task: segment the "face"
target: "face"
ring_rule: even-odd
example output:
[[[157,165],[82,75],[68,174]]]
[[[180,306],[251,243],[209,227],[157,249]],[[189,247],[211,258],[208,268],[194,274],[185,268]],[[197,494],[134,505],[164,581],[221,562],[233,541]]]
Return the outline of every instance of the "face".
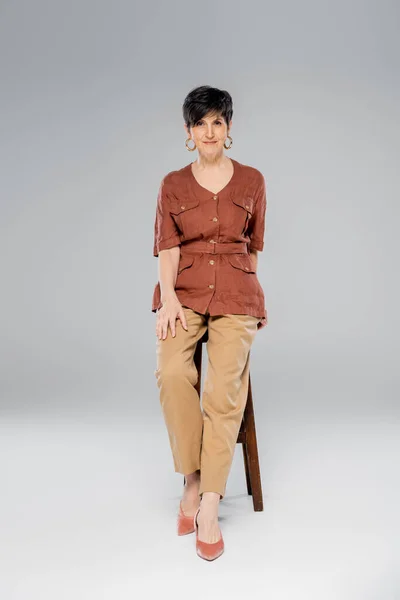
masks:
[[[209,157],[223,153],[223,146],[229,132],[232,122],[229,123],[229,127],[222,116],[213,114],[214,115],[207,115],[197,122],[194,126],[189,129],[185,126],[187,136],[194,140],[199,153]]]

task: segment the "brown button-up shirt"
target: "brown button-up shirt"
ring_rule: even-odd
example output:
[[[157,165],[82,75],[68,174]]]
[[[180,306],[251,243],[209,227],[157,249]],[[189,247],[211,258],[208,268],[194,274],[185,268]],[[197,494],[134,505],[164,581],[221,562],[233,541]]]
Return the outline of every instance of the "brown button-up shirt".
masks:
[[[234,173],[227,185],[216,195],[200,185],[194,176],[190,163],[181,169],[169,172],[162,180],[158,193],[155,222],[153,255],[157,258],[159,251],[180,245],[180,258],[175,286],[175,292],[181,304],[203,314],[217,315],[222,314],[246,314],[262,318],[267,316],[264,295],[249,252],[252,248],[262,252],[264,245],[265,217],[267,204],[266,197],[266,183],[263,174],[255,168],[232,159]],[[154,288],[151,311],[155,312],[162,306],[159,281]]]

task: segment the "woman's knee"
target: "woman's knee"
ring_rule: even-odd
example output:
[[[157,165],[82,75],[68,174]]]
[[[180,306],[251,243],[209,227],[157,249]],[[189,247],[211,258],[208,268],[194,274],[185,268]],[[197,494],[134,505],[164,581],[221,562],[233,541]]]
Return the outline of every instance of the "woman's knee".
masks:
[[[185,361],[184,361],[181,356],[170,360],[158,368],[155,372],[157,382],[159,386],[163,383],[163,384],[176,386],[181,381],[189,381],[192,385],[196,385],[198,378],[198,374],[196,366]]]

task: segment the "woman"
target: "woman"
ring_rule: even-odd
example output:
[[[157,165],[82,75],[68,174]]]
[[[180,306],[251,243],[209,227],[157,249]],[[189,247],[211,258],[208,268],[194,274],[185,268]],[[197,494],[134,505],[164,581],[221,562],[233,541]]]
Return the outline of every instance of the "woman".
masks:
[[[223,554],[224,543],[218,520],[219,500],[223,498],[246,402],[248,389],[249,351],[257,330],[267,324],[264,294],[257,277],[257,252],[263,250],[266,206],[266,184],[261,172],[226,156],[223,150],[231,148],[232,99],[229,93],[209,86],[202,86],[191,90],[183,104],[184,127],[187,135],[186,146],[189,151],[198,150],[198,159],[178,170],[172,171],[163,178],[158,193],[154,233],[154,255],[159,257],[158,281],[153,294],[152,312],[156,312],[157,358],[156,378],[176,472],[185,474],[185,483],[178,513],[178,536],[196,531],[196,552],[203,559],[212,560]],[[202,412],[196,386],[198,375],[193,359],[196,343],[208,331],[207,351],[208,365],[202,398]]]

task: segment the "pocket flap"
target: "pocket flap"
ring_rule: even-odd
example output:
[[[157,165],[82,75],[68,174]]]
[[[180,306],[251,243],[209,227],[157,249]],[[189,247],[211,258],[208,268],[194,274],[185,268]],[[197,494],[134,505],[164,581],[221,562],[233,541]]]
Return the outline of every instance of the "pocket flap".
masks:
[[[180,259],[178,267],[178,274],[185,269],[189,267],[193,264],[194,259],[193,255],[186,254],[180,256]]]
[[[171,201],[170,212],[176,215],[187,211],[198,206],[199,204],[199,199],[187,199],[179,200],[175,199]]]
[[[253,213],[254,205],[254,200],[252,197],[248,196],[239,196],[237,197],[233,197],[232,200],[235,204],[239,206],[251,214]]]
[[[229,254],[228,259],[231,265],[247,273],[256,273],[256,271],[252,260],[248,254]]]

